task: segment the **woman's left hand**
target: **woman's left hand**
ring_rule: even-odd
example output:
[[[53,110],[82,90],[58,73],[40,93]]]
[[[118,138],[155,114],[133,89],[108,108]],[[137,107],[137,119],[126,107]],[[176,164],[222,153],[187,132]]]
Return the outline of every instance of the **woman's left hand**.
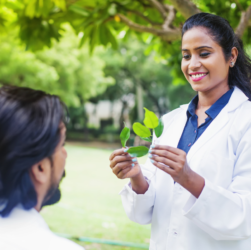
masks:
[[[192,171],[188,165],[186,159],[186,153],[182,150],[168,146],[162,145],[157,145],[149,151],[150,155],[149,156],[155,166],[169,174],[174,180],[176,182],[177,182],[182,185],[182,183],[186,181],[189,177],[190,176]]]
[[[178,183],[192,193],[196,197],[198,198],[204,187],[205,183],[205,179],[193,171],[191,169],[187,163],[186,154],[183,150],[164,145],[156,145],[149,150],[150,154],[149,156],[151,160],[153,165],[162,170],[168,174],[172,177],[174,181]]]

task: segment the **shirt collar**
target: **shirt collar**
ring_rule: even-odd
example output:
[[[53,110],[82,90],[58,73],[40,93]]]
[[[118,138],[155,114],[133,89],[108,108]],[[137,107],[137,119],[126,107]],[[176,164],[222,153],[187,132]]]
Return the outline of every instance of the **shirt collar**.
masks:
[[[219,114],[221,110],[225,107],[229,100],[233,92],[234,88],[232,88],[228,91],[215,102],[206,112],[207,115],[209,116],[213,119]]]
[[[198,95],[196,95],[192,100],[189,105],[187,111],[187,116],[189,117],[195,115],[195,111],[197,107],[198,101]]]
[[[228,102],[234,90],[234,88],[232,88],[228,91],[215,102],[205,113],[211,118],[214,119],[220,112],[225,106]],[[198,95],[196,95],[192,100],[189,105],[188,107],[187,114],[188,117],[195,115],[195,111],[197,107],[198,101]]]

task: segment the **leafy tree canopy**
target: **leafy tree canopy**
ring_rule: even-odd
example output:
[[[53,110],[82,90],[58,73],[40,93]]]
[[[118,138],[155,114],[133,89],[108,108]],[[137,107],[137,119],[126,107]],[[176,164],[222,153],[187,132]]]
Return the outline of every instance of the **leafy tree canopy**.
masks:
[[[235,30],[238,35],[243,38],[245,44],[251,44],[251,27],[250,23],[251,13],[251,0],[144,0],[0,0],[0,30],[1,34],[10,30],[17,30],[19,35],[19,39],[25,44],[27,49],[35,51],[46,47],[51,47],[54,40],[59,41],[62,37],[62,33],[65,23],[69,23],[74,29],[76,34],[81,38],[79,42],[80,47],[87,43],[91,52],[97,45],[110,46],[117,50],[118,46],[118,38],[122,38],[126,41],[131,35],[136,35],[138,40],[142,41],[148,45],[147,51],[149,52],[153,50],[157,51],[160,57],[166,59],[168,64],[172,66],[172,74],[174,77],[174,84],[186,83],[180,69],[180,61],[181,57],[180,48],[181,27],[185,20],[190,16],[201,11],[217,14],[227,19]]]
[[[61,36],[60,32],[65,22],[69,22],[78,34],[82,35],[80,46],[88,40],[92,50],[98,44],[106,45],[111,44],[115,49],[117,46],[116,38],[118,34],[127,37],[131,32],[136,32],[142,40],[160,47],[165,46],[169,43],[180,39],[181,26],[188,17],[201,11],[213,13],[220,15],[228,19],[231,25],[235,28],[238,35],[243,36],[246,41],[251,42],[248,34],[251,30],[249,24],[249,20],[251,16],[251,0],[245,0],[157,0],[51,0],[0,0],[0,26],[2,30],[16,26],[19,30],[19,36],[22,41],[26,43],[28,48],[35,50],[40,49],[44,46],[52,46],[52,39],[59,40]]]
[[[2,38],[0,43],[1,49],[0,66],[0,84],[13,84],[19,86],[23,86],[43,90],[52,94],[59,95],[66,104],[70,106],[80,106],[88,99],[104,92],[107,86],[114,84],[114,79],[110,77],[106,77],[103,70],[105,63],[99,56],[98,51],[91,57],[87,48],[78,49],[78,39],[67,25],[63,25],[65,30],[63,38],[51,48],[33,53],[24,50],[23,46],[18,45],[10,34]]]

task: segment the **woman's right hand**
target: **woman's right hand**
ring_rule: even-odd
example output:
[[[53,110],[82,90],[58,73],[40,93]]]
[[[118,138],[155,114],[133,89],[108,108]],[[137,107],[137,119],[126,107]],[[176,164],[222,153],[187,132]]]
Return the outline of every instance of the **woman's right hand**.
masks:
[[[141,172],[141,170],[136,158],[131,157],[127,152],[123,152],[127,149],[124,148],[120,148],[122,149],[115,150],[111,155],[109,159],[110,161],[110,167],[115,175],[120,179],[131,178],[138,176]]]

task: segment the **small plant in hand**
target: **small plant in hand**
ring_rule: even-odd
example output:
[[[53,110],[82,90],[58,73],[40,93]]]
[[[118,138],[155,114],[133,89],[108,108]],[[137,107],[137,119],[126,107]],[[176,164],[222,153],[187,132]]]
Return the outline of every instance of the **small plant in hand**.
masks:
[[[144,108],[145,110],[145,115],[144,122],[143,120],[144,125],[136,121],[133,125],[133,130],[141,139],[146,141],[152,143],[153,131],[158,139],[161,135],[163,131],[164,125],[161,119],[158,118],[154,112],[150,111],[146,108]],[[133,157],[141,157],[147,154],[148,152],[148,148],[144,146],[138,146],[136,147],[131,147],[126,151]],[[127,141],[130,137],[130,130],[129,128],[125,126],[120,135],[121,143],[123,147],[126,147],[126,143]]]

